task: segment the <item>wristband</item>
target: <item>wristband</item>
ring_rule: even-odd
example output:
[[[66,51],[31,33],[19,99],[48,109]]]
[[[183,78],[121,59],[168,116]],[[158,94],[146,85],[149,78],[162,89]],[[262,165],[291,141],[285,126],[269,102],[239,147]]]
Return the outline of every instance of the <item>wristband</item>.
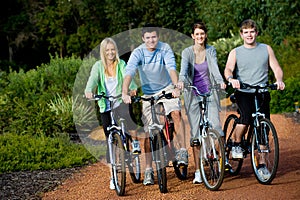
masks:
[[[228,76],[227,79],[228,82],[230,78],[231,79],[234,77],[232,76]]]

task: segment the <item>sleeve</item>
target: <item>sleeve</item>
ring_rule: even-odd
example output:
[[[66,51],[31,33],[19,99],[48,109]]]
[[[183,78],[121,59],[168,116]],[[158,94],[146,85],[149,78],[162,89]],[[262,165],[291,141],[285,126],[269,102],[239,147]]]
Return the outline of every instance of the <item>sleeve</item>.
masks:
[[[170,46],[166,43],[165,42],[165,47],[163,51],[164,55],[164,60],[166,67],[168,71],[171,70],[176,70],[176,65],[175,56],[173,51]]]
[[[100,80],[99,71],[99,62],[96,62],[93,66],[91,70],[89,78],[86,85],[85,92],[93,92],[95,88],[98,84]]]
[[[125,70],[125,76],[129,75],[130,76],[133,78],[135,76],[137,68],[140,63],[141,54],[140,51],[141,50],[135,49],[131,54],[127,63]]]
[[[181,67],[179,75],[179,81],[181,81],[187,83],[188,81],[187,76],[188,78],[188,68],[189,64],[188,55],[188,49],[184,49],[181,54]]]
[[[211,67],[210,72],[213,77],[213,80],[218,84],[224,83],[223,78],[219,70],[219,68],[217,62],[217,53],[215,48],[214,47],[210,47],[212,48],[210,52],[211,60]]]

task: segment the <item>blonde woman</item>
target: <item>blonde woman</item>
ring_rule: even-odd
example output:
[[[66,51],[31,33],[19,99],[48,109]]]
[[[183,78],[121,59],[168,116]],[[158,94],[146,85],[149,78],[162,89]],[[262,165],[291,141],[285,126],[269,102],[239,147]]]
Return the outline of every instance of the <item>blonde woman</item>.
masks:
[[[126,64],[124,60],[120,59],[116,43],[112,38],[105,38],[100,45],[100,54],[101,60],[97,61],[93,66],[91,70],[89,78],[85,90],[85,94],[86,98],[93,98],[94,92],[96,88],[98,94],[104,93],[107,96],[116,96],[121,94],[125,68]],[[135,122],[128,116],[132,116],[131,114],[132,110],[130,105],[124,104],[121,100],[114,103],[115,114],[127,120],[126,121],[127,128],[135,139],[133,143],[133,153],[141,153],[139,142],[136,137],[137,132],[136,129],[137,127]],[[103,98],[97,102],[100,109],[100,115],[105,135],[107,141],[109,134],[106,128],[110,125],[111,121],[110,115],[111,109],[109,102]],[[130,85],[131,95],[135,95],[137,87],[133,80]],[[108,150],[107,148],[106,155],[106,159],[108,163],[110,163]],[[114,189],[114,185],[111,179],[110,184],[110,189]]]

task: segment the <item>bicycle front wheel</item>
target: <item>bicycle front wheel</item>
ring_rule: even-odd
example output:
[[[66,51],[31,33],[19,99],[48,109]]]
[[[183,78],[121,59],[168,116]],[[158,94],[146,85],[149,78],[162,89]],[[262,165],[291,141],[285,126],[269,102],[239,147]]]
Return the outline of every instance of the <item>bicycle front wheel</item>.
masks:
[[[112,159],[111,161],[113,178],[115,186],[115,190],[117,194],[117,195],[122,196],[125,194],[126,174],[125,156],[125,152],[122,139],[118,132],[117,131],[113,133],[113,140],[111,144],[110,143],[112,150]]]
[[[218,190],[222,184],[224,176],[225,166],[225,154],[224,145],[223,143],[220,135],[216,130],[212,129],[208,129],[207,132],[207,136],[202,138],[201,142],[200,163],[200,169],[202,178],[206,188],[212,191]]]
[[[236,127],[238,118],[235,114],[232,114],[228,116],[225,122],[223,132],[224,132],[225,140],[225,150],[226,158],[228,163],[225,169],[225,171],[232,175],[237,175],[240,171],[243,163],[243,159],[238,159],[232,158],[231,153],[233,145],[233,139],[234,135],[233,135],[235,127]]]
[[[127,155],[126,159],[129,170],[130,175],[133,182],[135,183],[139,183],[141,178],[140,158],[140,155],[138,154],[133,154],[132,151],[132,139],[128,134],[126,141],[127,139]]]
[[[163,140],[162,136],[163,132],[158,130],[154,130],[158,132],[154,134],[156,138],[155,141],[155,157],[154,161],[155,161],[157,175],[159,188],[161,193],[167,193],[167,184],[166,165],[166,160],[164,151]]]
[[[251,150],[252,148],[251,157],[251,161],[254,173],[259,183],[264,184],[270,184],[276,175],[278,165],[279,157],[279,144],[276,130],[274,126],[270,120],[264,118],[259,120],[259,127],[254,128],[257,133],[252,135],[252,141]],[[262,165],[267,168],[263,170],[259,169]]]

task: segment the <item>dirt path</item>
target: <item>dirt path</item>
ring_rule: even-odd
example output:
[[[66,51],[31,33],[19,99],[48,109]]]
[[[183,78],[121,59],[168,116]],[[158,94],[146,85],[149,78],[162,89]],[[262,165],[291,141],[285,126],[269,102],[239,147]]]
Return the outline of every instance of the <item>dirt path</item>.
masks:
[[[226,176],[220,190],[215,192],[208,191],[203,184],[197,185],[192,185],[194,167],[191,150],[189,148],[190,163],[188,180],[181,181],[176,178],[172,168],[168,168],[168,193],[164,194],[160,194],[157,184],[150,186],[145,186],[142,184],[134,184],[127,175],[126,196],[122,197],[118,197],[115,192],[109,189],[109,174],[108,167],[104,164],[100,162],[82,169],[67,180],[59,187],[54,191],[46,193],[42,199],[47,200],[60,199],[69,200],[80,199],[84,200],[103,199],[170,199],[300,199],[300,130],[300,125],[292,122],[292,119],[286,118],[282,115],[272,115],[271,118],[277,130],[280,144],[280,160],[276,178],[273,181],[271,185],[262,185],[258,183],[252,172],[249,155],[245,160],[241,171],[239,175],[234,177],[230,176]]]

